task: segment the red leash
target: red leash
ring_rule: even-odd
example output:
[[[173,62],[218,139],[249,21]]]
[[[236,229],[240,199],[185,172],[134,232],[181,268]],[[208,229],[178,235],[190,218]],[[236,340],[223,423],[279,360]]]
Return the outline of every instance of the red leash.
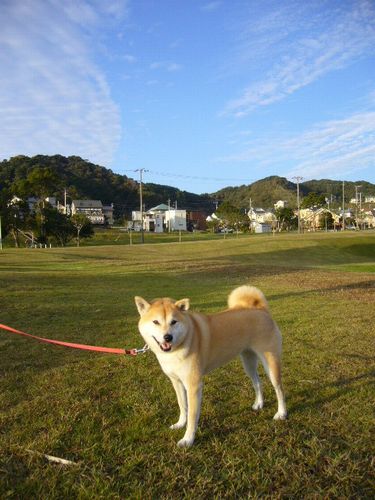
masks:
[[[100,347],[88,345],[72,343],[55,340],[48,339],[29,334],[12,328],[6,325],[0,324],[0,329],[8,331],[12,333],[20,335],[40,341],[46,343],[77,349],[106,353],[113,354],[130,355],[135,356],[148,350],[148,345],[141,349],[128,349],[114,348]]]

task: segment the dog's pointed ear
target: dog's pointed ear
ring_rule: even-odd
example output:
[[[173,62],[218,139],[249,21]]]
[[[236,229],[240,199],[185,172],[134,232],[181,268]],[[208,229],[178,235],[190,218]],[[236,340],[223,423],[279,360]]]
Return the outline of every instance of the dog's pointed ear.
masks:
[[[135,303],[139,312],[140,316],[142,316],[147,312],[150,307],[150,304],[144,299],[142,297],[136,296],[135,299]]]
[[[190,305],[190,301],[187,297],[176,302],[175,305],[180,311],[186,311],[189,309]]]

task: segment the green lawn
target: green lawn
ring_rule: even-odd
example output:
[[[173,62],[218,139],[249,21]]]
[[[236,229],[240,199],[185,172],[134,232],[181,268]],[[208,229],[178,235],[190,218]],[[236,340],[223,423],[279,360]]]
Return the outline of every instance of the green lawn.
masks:
[[[36,335],[69,341],[115,347],[142,347],[142,340],[137,331],[137,314],[133,299],[135,294],[151,299],[157,296],[190,297],[194,309],[211,313],[225,307],[227,294],[238,284],[252,284],[264,290],[284,337],[284,378],[289,416],[286,422],[273,422],[276,404],[271,385],[265,381],[266,406],[260,414],[252,412],[253,392],[238,360],[220,369],[206,378],[200,424],[194,447],[185,451],[175,447],[183,432],[167,429],[176,419],[178,411],[173,389],[151,353],[134,358],[81,352],[43,344],[0,331],[0,498],[231,498],[240,497],[291,498],[373,498],[373,438],[375,299],[375,232],[295,235],[235,236],[225,239],[138,245],[95,246],[48,249],[6,249],[0,252],[0,322]],[[46,462],[43,453],[74,461],[76,465],[64,466]]]

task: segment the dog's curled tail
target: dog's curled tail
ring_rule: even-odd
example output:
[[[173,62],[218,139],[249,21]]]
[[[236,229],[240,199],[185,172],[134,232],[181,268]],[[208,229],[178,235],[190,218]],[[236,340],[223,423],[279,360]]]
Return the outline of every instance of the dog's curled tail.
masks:
[[[264,295],[258,288],[251,286],[244,285],[239,287],[235,289],[229,294],[228,299],[228,307],[231,309],[249,308],[252,309],[262,309],[268,311],[268,304]]]

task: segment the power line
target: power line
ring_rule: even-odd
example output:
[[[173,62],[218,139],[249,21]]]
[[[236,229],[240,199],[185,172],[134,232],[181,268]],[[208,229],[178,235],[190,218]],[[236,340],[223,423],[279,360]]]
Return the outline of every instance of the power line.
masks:
[[[150,170],[146,170],[151,174],[166,177],[180,178],[187,179],[201,180],[212,181],[224,181],[247,182],[255,182],[257,179],[241,178],[227,178],[213,177],[209,176],[209,177],[198,176],[179,174],[169,172],[165,172]],[[125,172],[136,172],[140,170],[138,169],[136,170],[132,169],[122,170]]]

